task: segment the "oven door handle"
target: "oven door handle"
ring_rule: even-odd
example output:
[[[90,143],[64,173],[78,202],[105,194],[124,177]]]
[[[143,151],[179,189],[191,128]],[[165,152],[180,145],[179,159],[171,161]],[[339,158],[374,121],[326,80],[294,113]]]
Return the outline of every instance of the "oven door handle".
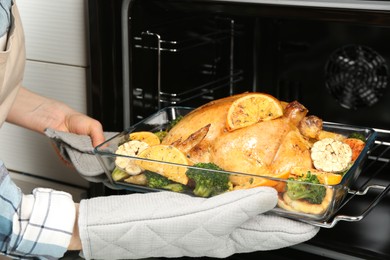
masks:
[[[373,184],[375,185],[370,185],[365,188],[364,190],[360,191],[348,190],[348,193],[352,195],[352,196],[359,195],[365,195],[372,189],[378,190],[382,190],[371,203],[361,214],[356,216],[344,215],[338,215],[334,216],[332,221],[328,222],[327,221],[319,223],[318,222],[306,221],[310,224],[321,227],[326,228],[332,228],[340,221],[356,222],[361,220],[375,208],[378,203],[386,196],[390,189],[390,184],[386,186]]]

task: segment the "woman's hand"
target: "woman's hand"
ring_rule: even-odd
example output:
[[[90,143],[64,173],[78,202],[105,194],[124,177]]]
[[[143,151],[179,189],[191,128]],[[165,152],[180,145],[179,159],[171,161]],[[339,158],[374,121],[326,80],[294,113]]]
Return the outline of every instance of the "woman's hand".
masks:
[[[21,88],[13,106],[7,117],[7,121],[25,128],[41,133],[43,133],[46,128],[51,128],[60,131],[68,132],[83,135],[88,135],[91,137],[93,146],[96,146],[104,141],[103,129],[100,122],[79,112],[78,112],[61,102],[38,95],[24,88]]]
[[[91,138],[93,146],[96,146],[104,141],[103,131],[102,126],[100,122],[83,114],[74,111],[70,111],[64,116],[63,120],[60,120],[56,126],[49,126],[52,128],[60,131],[73,133],[81,135],[89,135]]]

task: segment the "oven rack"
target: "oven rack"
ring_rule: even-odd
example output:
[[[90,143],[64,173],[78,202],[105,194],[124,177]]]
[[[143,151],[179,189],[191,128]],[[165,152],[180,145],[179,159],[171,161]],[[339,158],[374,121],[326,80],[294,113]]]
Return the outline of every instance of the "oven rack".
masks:
[[[177,93],[158,92],[158,97],[157,104],[154,108],[154,110],[159,110],[165,107],[183,105],[187,102],[195,101],[196,100],[200,102],[207,102],[216,99],[215,94],[218,90],[223,89],[229,89],[229,94],[231,88],[233,91],[233,86],[239,82],[243,80],[243,70],[237,70],[231,75],[225,76],[195,87],[189,90]],[[133,103],[134,107],[140,109],[133,112],[139,111],[142,113],[152,106],[153,100],[155,100],[155,94],[145,92],[143,89],[137,88],[133,90]],[[144,119],[144,114],[136,114],[135,117],[138,121]]]
[[[356,222],[361,220],[369,214],[388,194],[390,190],[390,178],[386,174],[390,169],[390,141],[389,143],[390,134],[390,130],[375,129],[378,135],[374,145],[369,152],[367,160],[363,167],[362,172],[357,181],[361,181],[352,189],[348,189],[348,194],[338,209],[330,219],[321,223],[308,220],[303,220],[304,222],[324,228],[332,228],[340,221]],[[354,215],[341,214],[341,210],[347,206],[354,199],[359,199],[359,196],[368,195],[369,192],[374,192],[376,195],[366,208],[362,210],[360,214]]]
[[[226,95],[234,93],[233,85],[243,79],[242,77],[243,71],[234,67],[234,40],[237,35],[237,30],[234,19],[214,17],[214,20],[202,20],[206,23],[201,31],[191,30],[183,30],[182,35],[170,36],[169,32],[156,29],[145,30],[133,38],[133,47],[136,49],[142,49],[146,51],[151,51],[152,55],[155,55],[156,65],[156,87],[154,95],[157,101],[157,110],[167,106],[176,105],[203,97],[204,100],[214,99],[213,93],[218,90],[225,89]],[[204,81],[185,87],[177,88],[173,91],[167,86],[163,86],[161,78],[167,75],[162,75],[167,68],[163,68],[164,64],[163,62],[173,57],[168,55],[186,55],[181,53],[193,52],[197,50],[211,49],[215,48],[217,42],[223,42],[228,44],[229,46],[223,56],[228,58],[228,68],[222,73],[217,71],[217,65],[212,63],[218,58],[214,57],[208,61],[203,61],[198,65],[202,67],[198,75],[204,77]],[[143,100],[142,91],[136,90],[133,94],[136,100]],[[223,22],[223,28],[216,29],[209,24],[215,22]],[[199,19],[195,19],[191,21],[199,24]],[[175,26],[180,26],[180,21]],[[181,23],[186,23],[186,20]]]
[[[160,92],[160,98],[159,102],[163,107],[175,105],[179,105],[190,100],[198,98],[202,96],[209,95],[218,90],[222,88],[231,88],[235,84],[243,80],[242,76],[243,72],[242,70],[236,70],[231,75],[227,75],[211,81],[196,87],[189,90],[178,93],[174,93]],[[211,97],[207,99],[215,99]]]
[[[157,63],[156,73],[157,77],[157,108],[158,110],[164,107],[168,106],[181,104],[190,100],[193,100],[206,95],[210,95],[214,92],[223,88],[227,89],[229,94],[234,92],[233,88],[234,84],[242,80],[243,71],[231,67],[228,72],[228,74],[220,75],[217,77],[200,85],[189,88],[181,88],[184,90],[180,92],[169,92],[163,89],[161,82],[162,72],[162,53],[164,52],[177,53],[204,45],[208,44],[212,41],[226,39],[226,32],[215,32],[196,37],[198,38],[196,40],[170,41],[162,40],[161,35],[147,31],[142,33],[143,37],[149,37],[154,38],[155,46],[150,46],[139,44],[135,44],[134,47],[155,51]],[[211,64],[203,64],[204,69],[202,74],[207,75],[211,75],[215,74],[215,67]],[[142,37],[135,37],[135,41],[143,41]],[[135,99],[142,99],[142,95],[135,95]],[[229,55],[230,59],[233,59],[232,48]],[[231,38],[230,42],[233,46],[233,41]],[[231,60],[229,64],[234,64]],[[138,91],[135,93],[143,93]],[[212,96],[209,99],[215,98]]]
[[[155,51],[168,52],[172,52],[176,53],[192,49],[200,46],[209,44],[214,41],[218,41],[228,39],[228,31],[224,31],[212,32],[207,34],[201,35],[192,35],[193,38],[185,39],[181,41],[175,40],[164,40],[160,34],[149,31],[145,31],[141,33],[141,36],[134,37],[134,47],[137,48],[150,50]],[[152,41],[146,39],[151,37]]]
[[[181,105],[192,100],[201,100],[210,101],[215,99],[214,93],[221,89],[229,89],[229,93],[233,93],[234,85],[243,80],[243,70],[236,70],[230,75],[225,75],[201,85],[192,88],[181,92],[170,93],[161,91],[158,91],[157,105],[154,110],[158,110],[164,107]],[[150,106],[150,101],[155,99],[153,93],[147,93],[144,89],[136,88],[132,90],[134,105],[137,107],[141,107]],[[139,119],[144,117],[136,116]]]

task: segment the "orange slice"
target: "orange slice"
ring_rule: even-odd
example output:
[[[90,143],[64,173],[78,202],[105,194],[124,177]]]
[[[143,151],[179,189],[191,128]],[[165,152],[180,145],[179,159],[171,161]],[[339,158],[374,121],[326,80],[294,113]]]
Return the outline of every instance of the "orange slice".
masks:
[[[227,129],[230,131],[249,126],[256,123],[261,121],[265,121],[275,119],[283,115],[283,108],[282,104],[279,100],[272,96],[268,94],[260,93],[253,93],[239,98],[233,102],[228,111],[227,118]]]
[[[145,160],[136,160],[136,163],[142,168],[162,175],[176,182],[186,185],[188,181],[188,178],[185,173],[186,173],[187,167],[184,166],[189,164],[186,155],[176,148],[170,145],[164,145],[160,144],[151,146],[150,146],[138,154],[138,157],[157,161],[157,162]],[[168,164],[173,163],[175,164]],[[179,164],[181,165],[174,165]]]
[[[342,175],[333,173],[325,172],[323,172],[317,175],[317,176],[320,182],[321,183],[327,185],[336,185],[340,183],[342,179]]]
[[[330,185],[336,185],[340,183],[342,179],[342,175],[334,173],[321,171],[314,169],[310,169],[302,167],[293,167],[290,173],[291,177],[302,177],[306,175],[309,172],[314,175],[316,175],[318,179],[321,184]]]
[[[234,189],[244,189],[262,186],[266,186],[275,187],[279,192],[279,189],[283,189],[285,184],[284,185],[285,181],[280,181],[272,179],[271,178],[281,179],[285,179],[289,178],[290,174],[290,172],[288,171],[287,171],[279,173],[259,176],[253,175],[254,176],[242,175],[232,175],[230,176],[230,180],[233,184],[234,185]],[[269,178],[265,177],[267,176],[271,177]]]
[[[149,146],[156,145],[160,144],[160,140],[158,136],[151,132],[145,131],[141,131],[139,132],[134,132],[129,135],[130,140],[135,140],[147,143]]]

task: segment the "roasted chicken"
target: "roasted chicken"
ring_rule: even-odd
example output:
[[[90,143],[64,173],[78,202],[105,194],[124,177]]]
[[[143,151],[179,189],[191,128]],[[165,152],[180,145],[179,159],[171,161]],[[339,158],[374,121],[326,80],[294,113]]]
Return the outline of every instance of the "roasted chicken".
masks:
[[[194,163],[205,162],[213,162],[225,170],[230,171],[257,175],[276,176],[281,173],[288,171],[295,166],[305,167],[309,169],[313,167],[310,151],[314,139],[322,130],[322,120],[314,116],[307,116],[308,111],[303,105],[296,101],[289,103],[283,103],[284,113],[282,117],[267,121],[261,121],[246,127],[229,132],[226,127],[227,112],[233,101],[242,96],[251,93],[245,93],[238,95],[213,101],[194,110],[186,116],[173,128],[169,132],[162,142],[164,144],[171,144],[177,147],[187,154],[188,158]],[[234,185],[243,185],[249,180],[242,176],[232,179]]]
[[[210,196],[215,193],[204,193],[205,189],[196,189],[198,182],[191,171],[197,171],[196,176],[206,176],[205,172],[196,168],[202,165],[214,165],[211,169],[231,172],[227,175],[214,172],[206,178],[208,186],[221,187],[210,180],[217,176],[225,176],[217,179],[227,181],[223,191],[235,189],[245,189],[260,186],[272,186],[279,192],[278,206],[287,210],[310,214],[321,214],[326,211],[335,195],[334,189],[329,186],[341,183],[344,174],[358,157],[365,145],[363,140],[324,130],[322,119],[308,113],[308,109],[297,101],[286,103],[278,100],[274,97],[263,93],[244,93],[210,102],[194,110],[179,120],[174,120],[174,126],[165,131],[160,144],[160,137],[151,132],[144,131],[131,133],[130,141],[118,147],[117,154],[135,156],[146,160],[135,160],[125,157],[116,159],[116,166],[119,170],[126,171],[128,176],[124,181],[139,185],[151,185],[144,175],[151,172],[163,176],[169,184],[175,183],[182,187],[189,188],[198,196]],[[118,174],[119,178],[123,178],[123,174]]]

